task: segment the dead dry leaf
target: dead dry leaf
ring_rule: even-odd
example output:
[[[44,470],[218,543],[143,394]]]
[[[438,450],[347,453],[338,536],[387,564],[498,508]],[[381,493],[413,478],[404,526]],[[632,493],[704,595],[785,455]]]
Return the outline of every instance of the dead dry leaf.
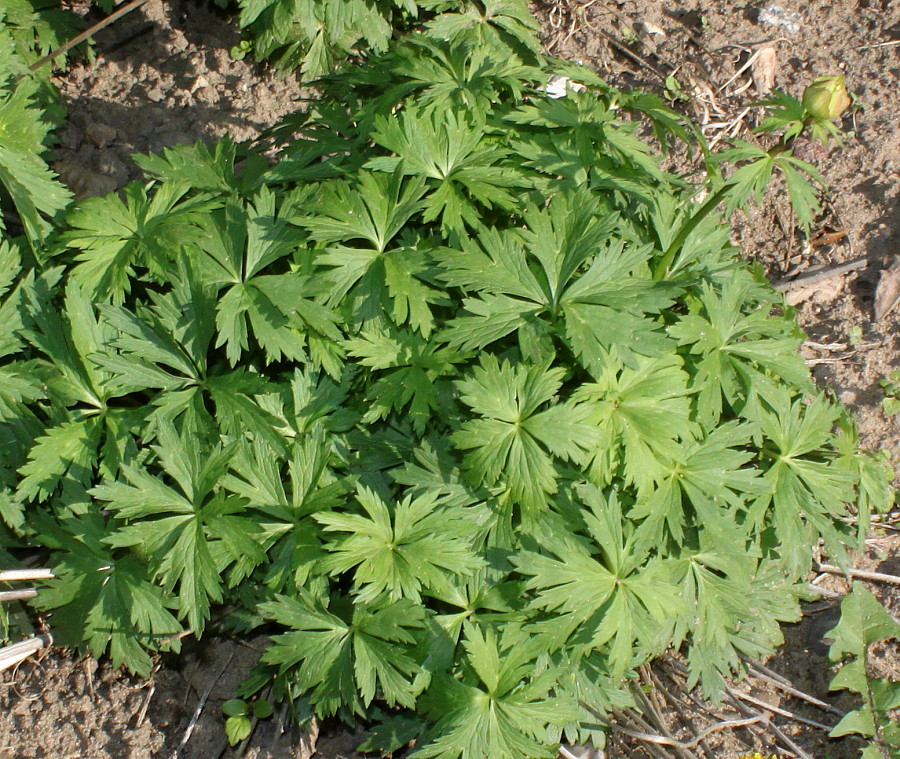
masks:
[[[777,54],[774,46],[767,46],[758,50],[752,66],[751,71],[757,95],[761,97],[769,93],[775,87],[775,79],[778,66]]]
[[[843,288],[839,279],[834,279],[814,283],[801,287],[794,288],[785,292],[785,300],[788,306],[795,306],[807,300],[820,304],[827,304],[832,302],[843,293]]]
[[[900,256],[895,255],[893,264],[882,271],[875,295],[874,312],[875,320],[879,322],[886,318],[900,302]]]

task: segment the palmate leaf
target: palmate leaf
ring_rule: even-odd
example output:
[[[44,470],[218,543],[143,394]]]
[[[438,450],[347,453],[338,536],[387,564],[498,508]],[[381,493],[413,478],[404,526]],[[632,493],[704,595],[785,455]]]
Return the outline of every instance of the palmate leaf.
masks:
[[[719,291],[711,285],[703,284],[701,297],[703,312],[687,314],[669,328],[669,333],[682,346],[688,346],[694,359],[692,387],[697,391],[698,420],[708,429],[717,423],[725,411],[723,400],[735,411],[747,403],[750,386],[756,390],[765,387],[763,375],[770,374],[803,389],[811,388],[809,371],[798,352],[803,337],[792,324],[771,313],[772,305],[749,311],[745,305],[751,297],[749,291],[752,284],[745,280],[727,284]]]
[[[662,622],[685,611],[685,603],[679,598],[676,588],[667,578],[667,570],[661,561],[649,558],[649,548],[639,546],[623,515],[615,491],[607,496],[596,486],[585,484],[578,488],[578,495],[589,509],[583,516],[591,542],[590,549],[582,542],[563,537],[547,548],[559,558],[528,551],[521,552],[513,558],[519,572],[530,577],[526,587],[537,592],[531,607],[551,613],[549,617],[533,624],[532,629],[541,636],[550,651],[569,645],[588,651],[607,646],[610,671],[616,677],[623,675],[637,657],[659,652],[668,642],[659,640],[658,630]]]
[[[140,546],[149,556],[151,569],[167,591],[177,593],[180,618],[187,618],[190,628],[197,634],[201,633],[209,616],[211,602],[222,602],[224,585],[220,574],[232,564],[253,566],[266,558],[256,539],[259,529],[253,520],[240,514],[245,510],[242,500],[218,492],[218,482],[227,470],[234,447],[203,450],[193,441],[184,440],[171,426],[161,425],[158,431],[159,445],[153,448],[163,470],[178,486],[171,487],[142,467],[127,465],[122,467],[126,482],[119,481],[93,488],[90,493],[126,523],[104,540],[113,547]]]
[[[268,554],[269,562],[265,576],[266,585],[279,592],[288,592],[305,586],[311,576],[322,574],[322,560],[326,557],[322,529],[310,515],[335,510],[344,504],[351,484],[336,476],[328,466],[332,446],[322,424],[317,424],[303,436],[294,440],[286,468],[283,455],[258,438],[251,442],[242,441],[231,461],[232,473],[223,478],[222,486],[244,499],[249,507],[261,513],[259,541]]]
[[[540,47],[535,34],[537,23],[523,0],[485,0],[481,4],[467,3],[456,3],[459,13],[445,12],[439,14],[427,24],[429,35],[437,39],[453,41],[459,39],[471,40],[501,55],[508,56],[515,53],[530,57],[540,54]]]
[[[52,383],[52,391],[65,406],[83,405],[95,411],[102,409],[107,398],[103,385],[107,376],[87,359],[91,354],[112,338],[113,334],[106,325],[100,322],[87,295],[75,280],[70,280],[66,288],[64,307],[62,312],[54,302],[56,277],[49,278],[45,275],[34,282],[28,291],[27,310],[27,328],[22,334],[45,358],[54,367],[56,376]]]
[[[62,423],[47,430],[45,434],[38,438],[28,455],[28,462],[19,469],[20,479],[16,495],[19,500],[45,500],[55,491],[62,481],[85,488],[92,484],[97,458],[97,450],[100,440],[102,421],[99,417],[93,416]]]
[[[657,314],[672,303],[679,286],[636,275],[652,254],[651,247],[626,247],[623,241],[607,243],[619,222],[616,214],[599,215],[598,203],[586,190],[556,195],[546,208],[529,207],[524,215],[527,226],[522,232],[482,230],[477,242],[463,240],[459,251],[447,248],[436,252],[442,267],[441,278],[450,284],[479,292],[481,297],[465,299],[464,308],[469,313],[452,320],[444,334],[450,344],[467,350],[481,348],[519,329],[520,346],[526,357],[536,358],[531,333],[558,331],[589,371],[598,371],[605,365],[607,352],[615,347],[629,366],[635,363],[637,355],[660,355],[670,343],[662,331],[647,314]]]
[[[302,233],[287,224],[284,217],[294,212],[291,200],[278,207],[274,194],[263,187],[250,202],[242,203],[235,199],[227,200],[223,209],[208,216],[202,223],[206,234],[201,244],[207,255],[200,260],[203,281],[222,292],[216,308],[217,347],[224,345],[229,362],[235,367],[249,347],[249,336],[251,332],[270,361],[290,360],[307,361],[306,332],[311,331],[332,343],[341,338],[335,324],[337,317],[313,299],[318,293],[308,277],[288,272],[269,273],[275,263],[291,255],[302,239]]]
[[[30,289],[34,274],[22,270],[20,252],[16,245],[0,235],[0,358],[17,352],[21,345],[21,339],[18,334],[24,325],[22,320],[23,300],[26,291]]]
[[[455,446],[466,452],[464,462],[475,483],[505,487],[527,517],[537,513],[557,489],[557,470],[553,457],[578,463],[584,462],[596,439],[595,427],[589,423],[590,406],[569,402],[556,404],[538,411],[555,397],[561,386],[565,372],[561,369],[500,362],[491,354],[483,357],[470,378],[457,382],[462,402],[481,418],[466,421],[452,437]]]
[[[111,340],[114,333],[95,313],[91,303],[75,280],[68,281],[62,314],[51,301],[52,293],[43,279],[29,293],[28,307],[30,326],[24,333],[29,342],[43,353],[52,369],[44,374],[43,383],[48,395],[58,404],[55,422],[35,442],[28,454],[28,462],[18,470],[22,477],[17,488],[17,498],[26,500],[45,499],[61,484],[81,490],[89,486],[98,472],[104,478],[115,477],[122,462],[134,453],[133,429],[143,416],[142,410],[109,407],[107,403],[112,396],[106,385],[109,375],[89,359],[94,353]]]
[[[666,465],[666,474],[651,494],[638,502],[628,514],[630,520],[642,520],[637,533],[649,545],[661,545],[669,535],[678,545],[685,543],[685,525],[696,523],[702,524],[705,530],[714,531],[717,523],[732,523],[734,514],[744,510],[753,498],[766,492],[769,486],[760,478],[761,470],[747,465],[754,459],[754,454],[745,449],[754,430],[750,424],[734,421],[720,426],[701,441],[685,440],[677,457]]]
[[[586,93],[570,93],[568,97],[556,99],[543,98],[520,106],[506,116],[508,122],[519,125],[513,144],[516,150],[528,160],[528,165],[548,177],[538,184],[548,190],[560,187],[560,176],[568,180],[561,185],[572,190],[584,186],[623,193],[643,202],[649,202],[659,191],[659,183],[667,181],[649,147],[634,136],[636,122],[628,124],[617,120],[611,101]]]
[[[846,530],[839,520],[846,509],[846,504],[854,499],[854,479],[850,472],[834,464],[832,429],[843,410],[820,395],[807,405],[802,398],[793,398],[788,388],[780,387],[770,395],[769,403],[756,403],[749,409],[751,418],[758,423],[766,440],[777,452],[764,476],[771,489],[755,502],[749,512],[749,518],[761,530],[766,524],[774,527],[778,540],[778,549],[783,557],[786,571],[796,578],[807,570],[810,560],[808,548],[812,535],[817,534],[823,538],[832,555],[840,562],[846,561]]]
[[[325,285],[326,304],[332,307],[340,303],[352,304],[352,321],[358,324],[377,317],[389,310],[396,325],[409,324],[427,336],[434,326],[430,304],[443,302],[444,296],[427,282],[431,266],[427,248],[408,235],[395,240],[402,229],[423,206],[421,199],[427,189],[421,176],[404,182],[400,171],[391,174],[360,172],[358,181],[352,186],[340,180],[324,185],[314,206],[316,214],[296,217],[293,221],[309,230],[312,239],[326,244],[325,251],[317,257],[316,264],[329,267],[322,275]]]
[[[466,676],[461,680],[445,677],[437,680],[429,692],[427,707],[438,719],[428,741],[411,754],[412,759],[481,759],[488,756],[515,759],[555,756],[550,728],[561,726],[580,717],[579,709],[571,699],[553,693],[559,673],[548,670],[535,676],[535,660],[543,650],[536,638],[520,640],[511,646],[502,646],[493,630],[466,623],[464,643]]]
[[[371,422],[386,418],[393,412],[401,412],[405,409],[417,433],[422,434],[433,415],[445,416],[451,393],[450,382],[445,379],[458,373],[455,365],[464,361],[464,355],[459,352],[439,345],[407,330],[379,330],[372,328],[343,343],[348,355],[359,360],[361,364],[373,370],[370,387],[366,397],[368,410],[363,417],[363,422]]]
[[[218,366],[213,374],[208,365],[210,344],[214,334],[214,304],[210,290],[199,285],[189,272],[182,271],[183,277],[172,290],[162,295],[153,294],[154,306],[141,308],[135,313],[123,307],[106,305],[99,307],[106,323],[120,333],[99,351],[90,355],[90,361],[108,373],[103,388],[110,397],[129,396],[137,392],[154,390],[165,391],[154,396],[150,405],[156,408],[148,415],[150,424],[143,431],[144,439],[152,439],[157,425],[178,422],[203,437],[220,430],[234,436],[253,435],[265,440],[276,450],[283,448],[283,440],[277,429],[277,420],[257,403],[254,396],[272,390],[269,382],[257,373],[240,367],[230,372]]]
[[[597,433],[590,471],[592,481],[602,486],[608,485],[620,474],[625,482],[636,486],[641,497],[648,496],[666,475],[667,463],[677,460],[680,455],[679,440],[695,436],[699,429],[691,419],[687,383],[689,377],[677,355],[670,354],[656,359],[641,358],[636,369],[624,367],[611,355],[608,366],[595,382],[582,385],[572,398],[591,410],[589,418]]]
[[[294,222],[309,230],[313,239],[326,244],[357,241],[367,243],[376,253],[383,253],[406,224],[422,208],[421,199],[425,191],[424,179],[419,177],[404,182],[400,171],[390,174],[359,172],[357,181],[352,185],[342,181],[335,181],[324,184],[313,215],[296,216]],[[349,286],[339,291],[339,297],[348,291]]]
[[[681,587],[681,595],[688,605],[688,613],[676,619],[673,645],[678,646],[685,637],[688,641],[688,681],[691,688],[699,682],[708,698],[718,699],[729,673],[739,669],[741,655],[755,660],[783,642],[782,623],[795,623],[801,618],[799,603],[805,591],[804,583],[794,583],[784,575],[778,561],[763,560],[729,549],[741,540],[740,531],[720,531],[708,541],[718,543],[705,551],[691,552],[670,564],[671,579]]]
[[[171,182],[162,184],[152,193],[135,182],[123,189],[124,201],[115,194],[82,200],[66,218],[70,229],[60,238],[66,247],[82,251],[74,258],[78,263],[72,270],[72,275],[92,298],[121,304],[130,290],[136,267],[146,269],[152,276],[165,281],[169,273],[168,268],[181,250],[196,243],[201,234],[198,223],[207,212],[218,205],[218,201],[202,194],[189,197],[190,185]]]
[[[728,183],[729,192],[726,198],[726,207],[729,214],[736,208],[745,208],[751,197],[758,205],[776,169],[782,173],[787,184],[792,207],[802,228],[807,232],[820,208],[816,190],[810,183],[810,179],[824,187],[824,183],[814,166],[795,157],[789,150],[772,154],[753,144],[740,140],[733,140],[734,146],[713,156],[713,160],[722,163],[736,163],[740,161],[749,161],[736,170]],[[798,125],[802,127],[802,118]],[[767,128],[765,122],[761,128]]]
[[[510,188],[525,186],[519,172],[498,165],[508,154],[507,150],[485,139],[484,126],[470,123],[464,115],[436,108],[423,111],[411,108],[392,118],[376,117],[374,141],[392,152],[396,156],[373,158],[366,167],[384,171],[393,171],[399,168],[404,174],[427,178],[432,191],[426,196],[422,219],[426,223],[440,218],[443,231],[463,233],[466,225],[477,229],[486,209],[512,210],[518,205]]]
[[[468,34],[455,43],[429,36],[409,36],[406,46],[396,49],[391,64],[391,73],[405,77],[404,89],[415,90],[416,101],[425,106],[440,106],[449,103],[479,115],[487,113],[499,102],[509,97],[519,100],[526,85],[542,78],[540,69],[524,66],[515,56],[498,56],[489,47],[475,43]]]
[[[41,157],[51,124],[45,111],[37,106],[34,101],[38,86],[27,74],[18,78],[15,85],[6,90],[4,76],[0,82],[0,183],[12,199],[31,244],[40,244],[51,229],[46,217],[55,218],[69,205],[72,195],[59,181]],[[0,38],[0,45],[10,45],[9,40]],[[3,218],[0,218],[0,231],[4,228]]]
[[[25,306],[35,279],[31,272],[23,272],[20,265],[20,255],[17,247],[0,236],[0,358],[6,359],[0,369],[0,422],[14,422],[28,415],[23,404],[46,397],[44,384],[35,364],[14,360],[19,356],[23,346],[22,332],[24,325]],[[5,357],[13,357],[12,361]]]
[[[327,73],[334,66],[362,46],[377,51],[384,51],[391,37],[392,27],[389,23],[393,7],[403,8],[415,15],[416,5],[407,0],[394,0],[390,2],[370,3],[360,0],[240,0],[240,25],[252,31],[257,59],[275,57],[277,66],[284,74],[298,68],[306,81]]]
[[[729,214],[738,208],[746,207],[747,202],[752,198],[757,204],[761,201],[763,193],[771,179],[775,165],[774,158],[759,146],[742,140],[732,140],[733,147],[715,154],[714,160],[721,163],[736,164],[740,161],[746,161],[729,180],[730,189],[726,201],[726,209]]]
[[[353,571],[354,591],[358,603],[370,603],[382,597],[395,601],[405,598],[417,603],[421,601],[420,592],[446,584],[445,573],[465,576],[484,566],[484,562],[472,549],[473,526],[464,509],[437,506],[437,495],[408,497],[389,506],[377,493],[365,487],[357,489],[356,499],[366,514],[318,513],[313,516],[328,533],[346,533],[325,546],[329,554],[322,562],[323,568],[335,576]]]
[[[57,551],[53,568],[56,578],[46,582],[34,605],[42,611],[50,613],[55,639],[60,645],[78,646],[86,644],[92,655],[98,658],[108,652],[114,666],[126,666],[130,671],[148,678],[153,663],[146,650],[179,651],[182,628],[172,613],[174,601],[147,580],[147,569],[136,556],[112,550],[104,544],[109,528],[96,512],[57,523],[38,511],[33,515],[41,543]]]
[[[99,349],[91,357],[91,361],[107,369],[113,375],[106,384],[118,395],[150,388],[164,389],[170,391],[202,384],[206,376],[208,357],[215,330],[215,303],[212,288],[203,285],[185,258],[181,259],[177,271],[169,273],[173,280],[171,289],[164,293],[153,292],[148,295],[152,305],[138,304],[133,310],[120,306],[101,305],[99,309],[105,321],[119,333],[103,350]]]
[[[235,165],[237,148],[235,144],[227,135],[210,147],[199,141],[191,145],[181,145],[164,148],[161,155],[151,154],[136,154],[132,156],[136,164],[146,173],[167,182],[188,183],[195,188],[203,190],[227,192],[247,188],[253,178],[253,172],[242,171],[239,179],[235,174]]]
[[[274,601],[261,604],[260,610],[268,618],[286,627],[289,631],[273,637],[273,643],[261,657],[264,662],[277,666],[308,698],[319,716],[331,716],[343,707],[361,716],[377,695],[389,704],[413,708],[417,694],[411,681],[419,668],[412,656],[416,636],[423,626],[423,608],[407,600],[401,600],[379,609],[355,605],[350,623],[330,611],[302,588],[293,597],[279,596]]]

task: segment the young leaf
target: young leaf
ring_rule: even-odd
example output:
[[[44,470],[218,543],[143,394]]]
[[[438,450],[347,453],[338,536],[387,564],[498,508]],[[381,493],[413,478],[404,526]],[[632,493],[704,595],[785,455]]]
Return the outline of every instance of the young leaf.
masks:
[[[255,537],[259,526],[243,515],[243,501],[218,492],[218,482],[227,470],[234,448],[222,448],[206,451],[181,436],[170,425],[160,425],[158,432],[159,445],[153,448],[163,470],[177,485],[170,486],[141,467],[126,464],[122,467],[126,482],[119,481],[94,488],[90,494],[102,501],[126,523],[104,541],[115,547],[139,546],[148,553],[153,573],[170,593],[177,589],[181,618],[187,618],[191,629],[200,635],[209,616],[211,602],[222,602],[224,584],[220,574],[230,565],[248,562],[252,565],[264,560],[264,555]]]
[[[298,589],[296,597],[278,596],[275,601],[262,604],[261,611],[269,618],[288,628],[288,632],[275,636],[273,644],[263,655],[263,661],[278,666],[281,673],[289,675],[302,693],[306,693],[319,716],[330,716],[342,706],[361,716],[378,693],[389,705],[399,704],[411,709],[415,703],[415,694],[411,686],[411,680],[418,667],[410,655],[416,632],[422,627],[423,608],[403,599],[376,611],[361,605],[353,608],[351,624],[332,613],[305,591]]]
[[[564,371],[560,368],[546,370],[542,367],[500,362],[493,355],[485,355],[471,377],[457,382],[463,402],[481,418],[466,421],[452,439],[457,448],[467,451],[464,461],[476,484],[500,485],[507,489],[526,515],[537,513],[557,489],[557,470],[554,457],[579,463],[584,461],[596,438],[595,429],[589,422],[589,407],[583,404],[557,403],[541,411],[537,410],[554,399],[562,384]]]
[[[323,568],[335,576],[353,570],[354,589],[358,603],[370,603],[382,597],[395,601],[405,598],[417,603],[421,601],[420,592],[446,583],[444,572],[465,576],[484,566],[483,560],[474,553],[471,546],[472,525],[463,510],[436,506],[437,496],[407,497],[390,508],[378,494],[362,486],[357,492],[356,498],[366,514],[317,513],[313,516],[329,532],[347,533],[324,547],[330,552],[323,562]]]
[[[50,612],[55,638],[61,645],[77,646],[85,643],[92,655],[98,657],[108,652],[114,666],[126,666],[130,671],[149,678],[152,661],[146,650],[179,650],[181,626],[170,611],[174,605],[161,589],[148,581],[146,566],[134,555],[111,550],[106,544],[107,526],[98,514],[93,512],[57,524],[45,516],[36,518],[44,544],[58,552],[54,567],[55,579],[48,580],[34,603],[39,610]]]
[[[579,718],[579,710],[570,699],[552,695],[558,674],[549,671],[534,676],[534,662],[542,647],[533,638],[510,647],[502,647],[493,629],[484,630],[472,624],[465,624],[466,677],[460,681],[447,677],[437,681],[428,695],[433,711],[440,717],[431,734],[431,740],[411,753],[411,759],[477,759],[488,756],[528,759],[554,756],[548,726],[558,726]]]

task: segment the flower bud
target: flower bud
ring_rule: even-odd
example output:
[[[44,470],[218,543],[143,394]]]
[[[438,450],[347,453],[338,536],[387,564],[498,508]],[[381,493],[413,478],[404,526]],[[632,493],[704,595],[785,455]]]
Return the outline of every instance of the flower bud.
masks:
[[[826,120],[833,120],[840,116],[852,103],[845,87],[845,79],[843,75],[833,75],[816,78],[805,90],[802,97],[802,104],[808,113],[817,119]]]

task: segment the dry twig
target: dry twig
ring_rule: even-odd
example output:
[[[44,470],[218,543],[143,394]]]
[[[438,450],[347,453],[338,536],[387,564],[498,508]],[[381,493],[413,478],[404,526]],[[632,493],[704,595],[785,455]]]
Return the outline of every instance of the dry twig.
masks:
[[[891,584],[900,585],[900,576],[865,570],[850,569],[846,571],[836,566],[825,564],[817,564],[817,570],[824,573],[835,575],[849,576],[851,578]]]
[[[51,635],[40,635],[0,648],[0,672],[17,665],[38,651],[53,644]]]
[[[735,697],[741,700],[771,712],[825,731],[830,732],[833,727],[817,721],[806,718],[784,709],[756,698],[742,691],[738,691],[726,686],[726,690]]]
[[[650,743],[684,749],[689,749],[694,747],[711,734],[724,730],[737,728],[759,723],[766,723],[769,718],[765,715],[760,714],[753,717],[730,720],[725,720],[704,729],[692,741],[677,741],[665,736],[644,732],[635,731],[612,723],[608,723],[611,728],[631,737]]]
[[[177,759],[188,743],[210,695],[214,687],[218,681],[227,670],[230,665],[234,655],[232,652],[219,672],[210,682],[204,692],[201,696],[190,721],[187,727],[179,745],[171,755],[171,759]]]
[[[845,712],[819,699],[796,688],[792,683],[764,665],[742,656],[751,671],[755,676],[765,680],[777,688],[799,699],[840,717],[844,716]]]
[[[25,600],[33,598],[37,595],[37,590],[34,588],[27,588],[10,591],[0,591],[0,603],[21,600]]]
[[[882,253],[872,253],[849,262],[819,268],[815,270],[788,280],[781,280],[772,284],[774,290],[783,291],[791,290],[864,268],[871,261],[884,257]]]

